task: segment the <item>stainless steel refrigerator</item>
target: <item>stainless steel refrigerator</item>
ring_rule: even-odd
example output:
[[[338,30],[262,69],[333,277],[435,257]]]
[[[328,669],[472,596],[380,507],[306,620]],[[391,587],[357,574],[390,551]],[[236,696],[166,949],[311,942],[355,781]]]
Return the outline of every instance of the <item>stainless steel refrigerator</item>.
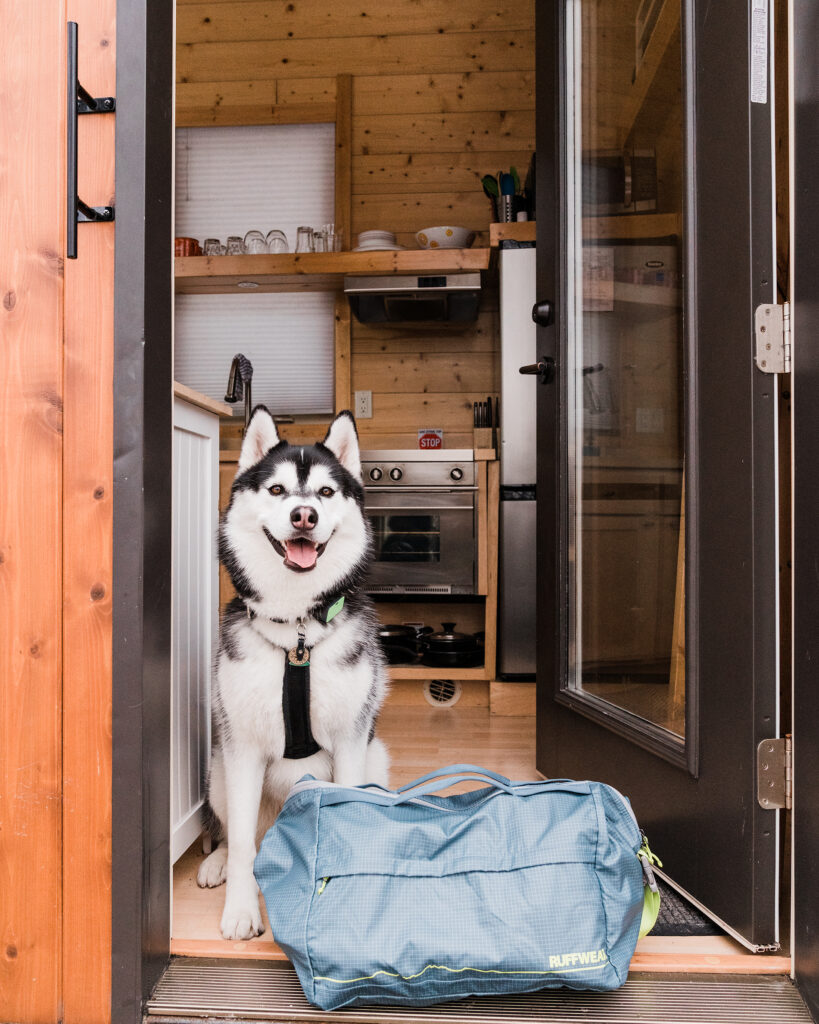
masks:
[[[676,243],[671,238],[630,242],[589,240],[584,244],[583,276],[597,287],[583,310],[582,373],[582,434],[575,439],[576,455],[586,468],[605,469],[618,435],[632,431],[650,435],[662,430],[666,418],[675,416],[676,396],[652,394],[653,408],[641,408],[639,389],[624,390],[624,379],[634,368],[624,364],[627,338],[671,360],[679,344]],[[532,247],[500,249],[500,279],[501,393],[500,398],[500,543],[498,641],[498,673],[503,679],[532,678],[535,672],[536,603],[536,421],[537,377],[519,375],[520,366],[537,362],[536,328],[530,316],[535,299],[536,250]],[[659,285],[669,288],[667,300],[657,301]],[[649,298],[642,284],[652,284]]]
[[[536,502],[535,497],[536,465],[536,377],[519,375],[519,366],[536,362],[536,327],[530,316],[535,299],[535,275],[536,249],[531,245],[524,248],[502,248],[499,255],[500,289],[501,394],[500,399],[500,533],[498,644],[498,673],[504,679],[532,679],[535,671],[536,592],[535,583]]]

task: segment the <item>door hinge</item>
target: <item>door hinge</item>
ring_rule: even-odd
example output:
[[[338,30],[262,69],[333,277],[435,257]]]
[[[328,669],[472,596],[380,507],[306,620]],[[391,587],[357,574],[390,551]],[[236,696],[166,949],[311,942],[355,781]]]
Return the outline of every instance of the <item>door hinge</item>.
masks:
[[[792,805],[792,741],[790,735],[783,738],[762,740],[757,746],[757,796],[760,806],[766,809],[790,809]]]
[[[791,329],[790,304],[786,302],[782,304],[762,304],[755,309],[755,361],[758,369],[766,373],[788,373],[791,369],[792,344]]]

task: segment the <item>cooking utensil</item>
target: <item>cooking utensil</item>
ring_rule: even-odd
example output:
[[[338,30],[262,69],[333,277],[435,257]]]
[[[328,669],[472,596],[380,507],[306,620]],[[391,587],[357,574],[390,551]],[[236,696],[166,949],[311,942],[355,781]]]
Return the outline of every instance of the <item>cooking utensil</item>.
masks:
[[[487,412],[487,421],[486,426],[490,428],[493,426],[492,401],[491,397],[489,397],[486,404]]]
[[[519,194],[521,190],[520,178],[516,167],[512,166],[510,169],[510,173],[513,180],[514,194]]]
[[[484,657],[475,635],[456,632],[454,622],[443,622],[442,632],[429,634],[421,638],[422,660],[425,664],[442,667],[468,667],[480,664]]]
[[[385,624],[378,629],[378,637],[389,664],[404,664],[417,662],[420,658],[419,634],[415,627],[396,624]]]
[[[487,174],[482,177],[481,182],[484,193],[490,198],[496,199],[499,194],[499,188],[497,180],[491,175]]]

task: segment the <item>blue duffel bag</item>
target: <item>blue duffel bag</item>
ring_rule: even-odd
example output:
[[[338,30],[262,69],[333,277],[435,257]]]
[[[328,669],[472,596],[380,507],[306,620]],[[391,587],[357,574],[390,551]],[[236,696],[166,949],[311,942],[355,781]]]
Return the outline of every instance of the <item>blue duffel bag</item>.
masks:
[[[607,990],[623,985],[641,926],[644,904],[644,875],[653,881],[647,850],[627,799],[602,783],[558,780],[519,783],[471,765],[455,765],[425,776],[395,792],[375,786],[347,787],[305,778],[292,789],[277,820],[262,842],[254,867],[275,938],[294,965],[308,1001],[325,1010],[358,1004],[426,1005],[469,996],[527,992],[546,987]],[[432,794],[466,778],[488,783],[488,787],[447,797]]]

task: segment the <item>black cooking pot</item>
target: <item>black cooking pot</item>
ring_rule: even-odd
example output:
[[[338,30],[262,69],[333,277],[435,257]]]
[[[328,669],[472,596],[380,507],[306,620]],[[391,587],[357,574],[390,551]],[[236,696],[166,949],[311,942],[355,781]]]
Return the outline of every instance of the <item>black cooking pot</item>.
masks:
[[[395,624],[387,624],[381,626],[378,631],[379,640],[389,664],[411,664],[417,662],[420,658],[419,633],[414,627]]]
[[[438,667],[472,667],[483,663],[483,652],[475,635],[455,632],[455,623],[445,621],[442,625],[442,632],[429,634],[421,638],[422,659],[425,664]]]

